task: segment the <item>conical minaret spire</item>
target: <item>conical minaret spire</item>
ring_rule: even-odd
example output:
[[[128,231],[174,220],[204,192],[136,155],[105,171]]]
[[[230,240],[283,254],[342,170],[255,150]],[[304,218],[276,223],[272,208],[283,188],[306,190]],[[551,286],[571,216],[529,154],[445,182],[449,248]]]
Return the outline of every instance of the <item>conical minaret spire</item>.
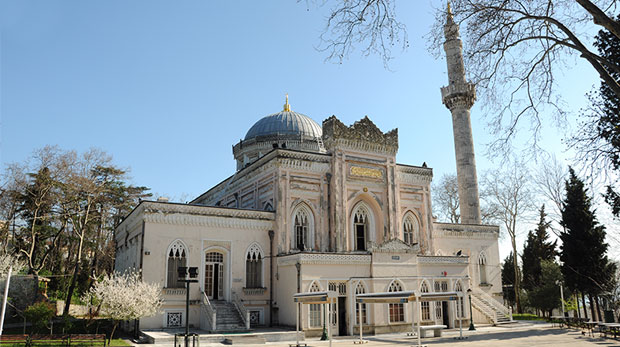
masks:
[[[446,23],[444,27],[445,42],[444,47],[446,55],[449,83],[446,87],[441,88],[443,104],[452,112],[453,130],[457,170],[461,223],[466,224],[480,224],[481,220],[478,186],[473,139],[470,116],[470,110],[476,100],[475,86],[466,80],[462,51],[462,42],[460,38],[458,25],[455,23],[449,2],[448,1]]]

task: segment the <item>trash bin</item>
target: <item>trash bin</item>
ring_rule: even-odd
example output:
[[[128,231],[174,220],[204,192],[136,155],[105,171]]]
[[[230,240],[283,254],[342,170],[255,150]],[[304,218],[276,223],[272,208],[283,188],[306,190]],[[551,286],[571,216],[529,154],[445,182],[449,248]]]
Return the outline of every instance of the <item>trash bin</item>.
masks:
[[[605,310],[604,313],[604,317],[605,323],[614,323],[614,314],[612,310]]]

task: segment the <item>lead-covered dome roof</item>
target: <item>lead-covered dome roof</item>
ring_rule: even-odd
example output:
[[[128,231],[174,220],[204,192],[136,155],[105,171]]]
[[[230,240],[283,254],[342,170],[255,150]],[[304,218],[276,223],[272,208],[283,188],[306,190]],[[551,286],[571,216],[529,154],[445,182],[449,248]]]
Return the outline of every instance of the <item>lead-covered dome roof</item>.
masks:
[[[269,115],[259,120],[250,128],[245,137],[245,141],[257,137],[268,136],[289,135],[311,138],[322,137],[322,129],[320,125],[309,117],[300,113],[290,111],[290,107],[287,96],[287,100],[283,111]]]

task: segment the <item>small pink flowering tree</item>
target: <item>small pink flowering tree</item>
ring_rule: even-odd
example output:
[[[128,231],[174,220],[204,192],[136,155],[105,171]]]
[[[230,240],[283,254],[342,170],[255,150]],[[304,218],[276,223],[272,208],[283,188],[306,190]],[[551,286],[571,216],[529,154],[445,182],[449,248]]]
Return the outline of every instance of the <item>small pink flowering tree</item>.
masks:
[[[159,312],[162,302],[161,293],[161,289],[158,284],[143,282],[139,271],[130,270],[123,273],[115,272],[106,276],[100,281],[95,283],[93,287],[86,294],[82,301],[89,303],[89,306],[95,307],[99,317],[104,317],[112,319],[114,323],[110,339],[111,340],[118,325],[122,321],[127,321],[152,316]]]

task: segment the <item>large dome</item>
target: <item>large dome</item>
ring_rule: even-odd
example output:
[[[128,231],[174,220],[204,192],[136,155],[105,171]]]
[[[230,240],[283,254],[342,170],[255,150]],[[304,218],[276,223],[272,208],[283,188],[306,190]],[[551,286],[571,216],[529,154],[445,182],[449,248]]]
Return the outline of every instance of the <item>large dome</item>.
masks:
[[[292,135],[296,136],[300,135],[304,137],[313,138],[322,137],[322,129],[319,124],[307,116],[293,111],[283,111],[281,112],[266,116],[258,121],[250,128],[245,137],[246,140],[262,136],[279,135]]]

